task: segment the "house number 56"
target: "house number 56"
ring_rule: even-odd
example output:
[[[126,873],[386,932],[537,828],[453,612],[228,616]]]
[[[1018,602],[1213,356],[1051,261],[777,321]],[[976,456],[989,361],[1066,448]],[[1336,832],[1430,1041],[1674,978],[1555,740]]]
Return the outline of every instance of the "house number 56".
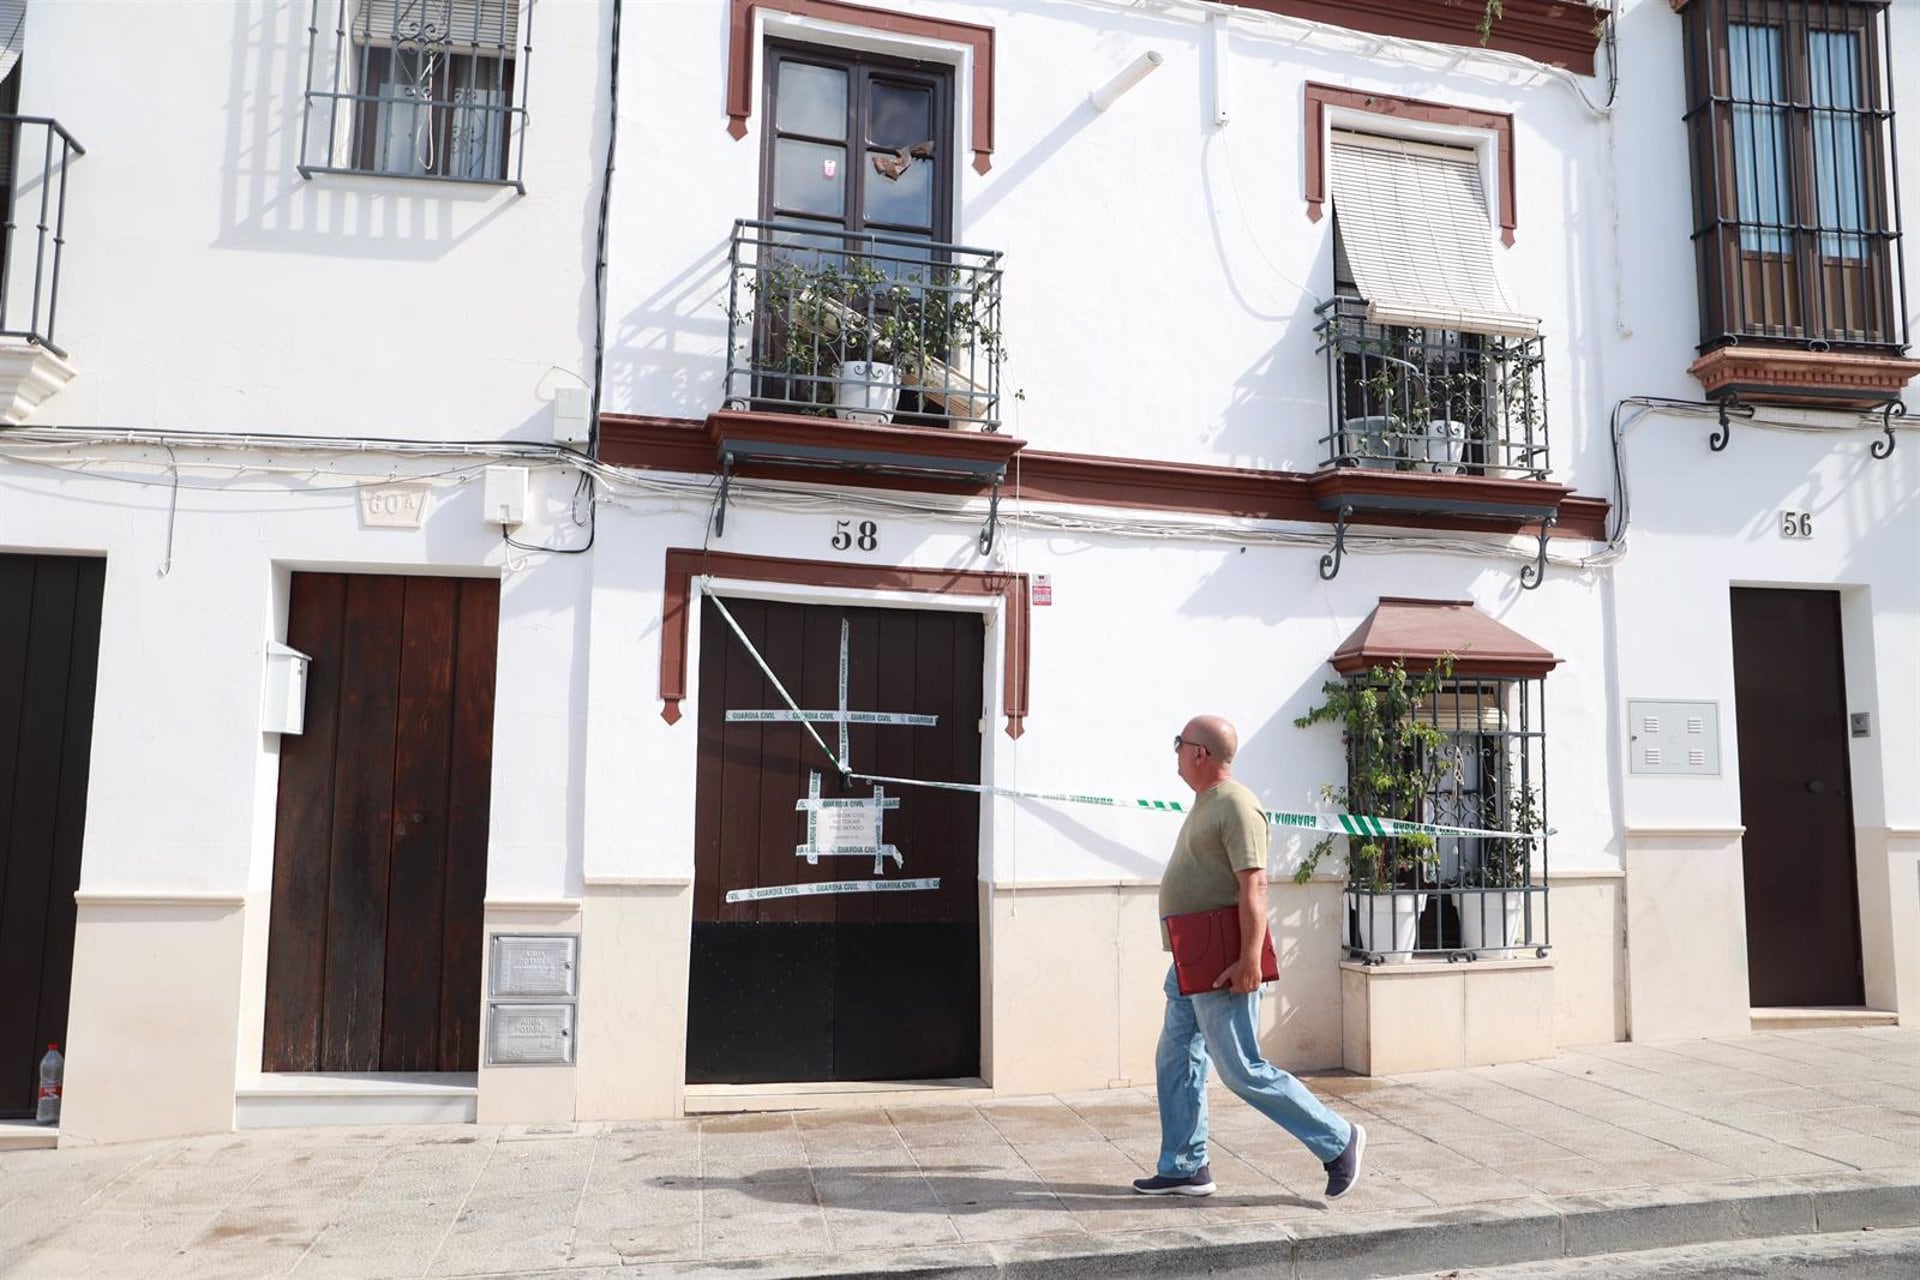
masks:
[[[855,547],[862,551],[874,551],[878,545],[876,521],[868,520],[854,522],[848,519],[836,520],[835,532],[831,540],[832,547],[837,550],[845,551]]]
[[[1783,539],[1807,539],[1813,537],[1813,527],[1810,512],[1781,511],[1780,516],[1780,534]]]

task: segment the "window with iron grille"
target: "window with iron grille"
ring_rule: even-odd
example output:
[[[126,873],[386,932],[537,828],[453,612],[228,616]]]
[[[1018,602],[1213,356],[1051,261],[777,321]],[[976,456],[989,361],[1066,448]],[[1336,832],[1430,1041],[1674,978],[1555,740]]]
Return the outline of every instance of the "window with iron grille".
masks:
[[[1813,347],[1902,348],[1906,341],[1896,196],[1890,65],[1887,60],[1888,0],[1692,0],[1685,10],[1688,120],[1694,173],[1695,225],[1703,352],[1741,339],[1768,339]]]
[[[531,49],[531,0],[313,0],[301,173],[348,172],[466,182],[510,184],[523,191],[521,143],[526,119],[526,62]]]
[[[1335,296],[1318,309],[1321,349],[1328,361],[1330,428],[1323,442],[1328,464],[1454,475],[1541,479],[1549,469],[1545,412],[1543,344],[1536,321],[1513,307],[1500,283],[1492,256],[1493,228],[1479,159],[1473,149],[1335,130],[1327,147],[1332,196]]]
[[[1428,674],[1399,680],[1377,669],[1347,678],[1350,689],[1372,691],[1378,732],[1355,733],[1349,724],[1347,804],[1350,812],[1426,824],[1516,833],[1512,840],[1495,836],[1349,837],[1349,948],[1364,959],[1399,958],[1424,953],[1502,958],[1547,947],[1547,843],[1521,837],[1546,828],[1546,745],[1543,683],[1536,678]]]

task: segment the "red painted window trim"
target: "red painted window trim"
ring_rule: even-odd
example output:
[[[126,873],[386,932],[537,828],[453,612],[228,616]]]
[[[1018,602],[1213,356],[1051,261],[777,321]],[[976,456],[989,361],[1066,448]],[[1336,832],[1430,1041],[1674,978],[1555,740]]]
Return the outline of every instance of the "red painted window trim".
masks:
[[[1497,163],[1500,173],[1498,212],[1504,245],[1513,245],[1517,226],[1517,208],[1512,115],[1309,82],[1305,88],[1305,194],[1310,221],[1320,221],[1326,196],[1324,111],[1328,105],[1400,119],[1487,130],[1496,134]]]
[[[1594,75],[1602,25],[1609,15],[1609,7],[1580,0],[1504,0],[1504,10],[1483,42],[1477,30],[1484,9],[1479,0],[1299,0],[1231,0],[1239,6],[1377,34],[1417,39],[1468,48],[1486,47],[1520,55],[1547,65],[1563,66],[1581,75]]]
[[[994,28],[975,24],[935,19],[851,4],[840,0],[732,0],[726,86],[727,131],[736,139],[744,138],[752,108],[754,12],[763,9],[885,32],[967,45],[972,52],[970,143],[975,171],[985,175],[992,165],[994,107]]]
[[[663,718],[669,725],[679,721],[687,683],[687,661],[695,574],[750,581],[831,588],[999,598],[1005,601],[1003,683],[1002,693],[1008,737],[1021,737],[1028,708],[1030,636],[1030,593],[1028,575],[956,570],[906,568],[745,555],[696,549],[668,548],[665,558],[665,587],[659,676]]]

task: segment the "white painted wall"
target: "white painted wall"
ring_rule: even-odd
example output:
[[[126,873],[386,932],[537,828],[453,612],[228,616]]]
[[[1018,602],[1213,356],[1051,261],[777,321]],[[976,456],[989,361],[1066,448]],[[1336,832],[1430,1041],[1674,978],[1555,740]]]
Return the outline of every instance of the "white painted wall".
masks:
[[[43,425],[469,440],[550,439],[546,403],[569,374],[590,378],[593,332],[592,233],[605,147],[606,44],[603,5],[563,0],[539,3],[525,151],[527,191],[359,176],[298,176],[311,0],[89,0],[88,4],[37,0],[29,9],[20,111],[56,117],[88,150],[71,171],[57,333],[81,375],[32,418]],[[323,45],[332,39],[336,0],[320,0]]]

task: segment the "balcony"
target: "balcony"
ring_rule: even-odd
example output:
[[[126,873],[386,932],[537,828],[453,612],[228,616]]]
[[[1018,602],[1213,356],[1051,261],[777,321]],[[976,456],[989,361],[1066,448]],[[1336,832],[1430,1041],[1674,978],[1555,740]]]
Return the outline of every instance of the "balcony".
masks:
[[[991,432],[1000,429],[1000,253],[881,233],[851,232],[801,224],[743,220],[736,223],[732,241],[726,398],[730,409],[837,418],[855,423]]]
[[[1317,309],[1319,350],[1326,360],[1330,429],[1320,440],[1325,458],[1309,486],[1319,509],[1336,514],[1336,547],[1322,562],[1322,577],[1337,575],[1347,526],[1352,517],[1492,530],[1534,526],[1540,539],[1536,563],[1522,572],[1522,586],[1536,587],[1544,570],[1546,538],[1570,489],[1547,482],[1549,460],[1542,338],[1375,324],[1367,318],[1365,300],[1339,295]]]
[[[1337,297],[1318,308],[1320,351],[1326,356],[1331,424],[1321,442],[1327,449],[1326,464],[1431,474],[1543,479],[1548,469],[1542,339],[1379,325],[1366,319],[1366,303],[1359,298]]]
[[[74,377],[75,371],[56,338],[60,284],[64,259],[67,185],[70,165],[86,151],[55,119],[0,114],[0,254],[0,424],[17,425]]]

